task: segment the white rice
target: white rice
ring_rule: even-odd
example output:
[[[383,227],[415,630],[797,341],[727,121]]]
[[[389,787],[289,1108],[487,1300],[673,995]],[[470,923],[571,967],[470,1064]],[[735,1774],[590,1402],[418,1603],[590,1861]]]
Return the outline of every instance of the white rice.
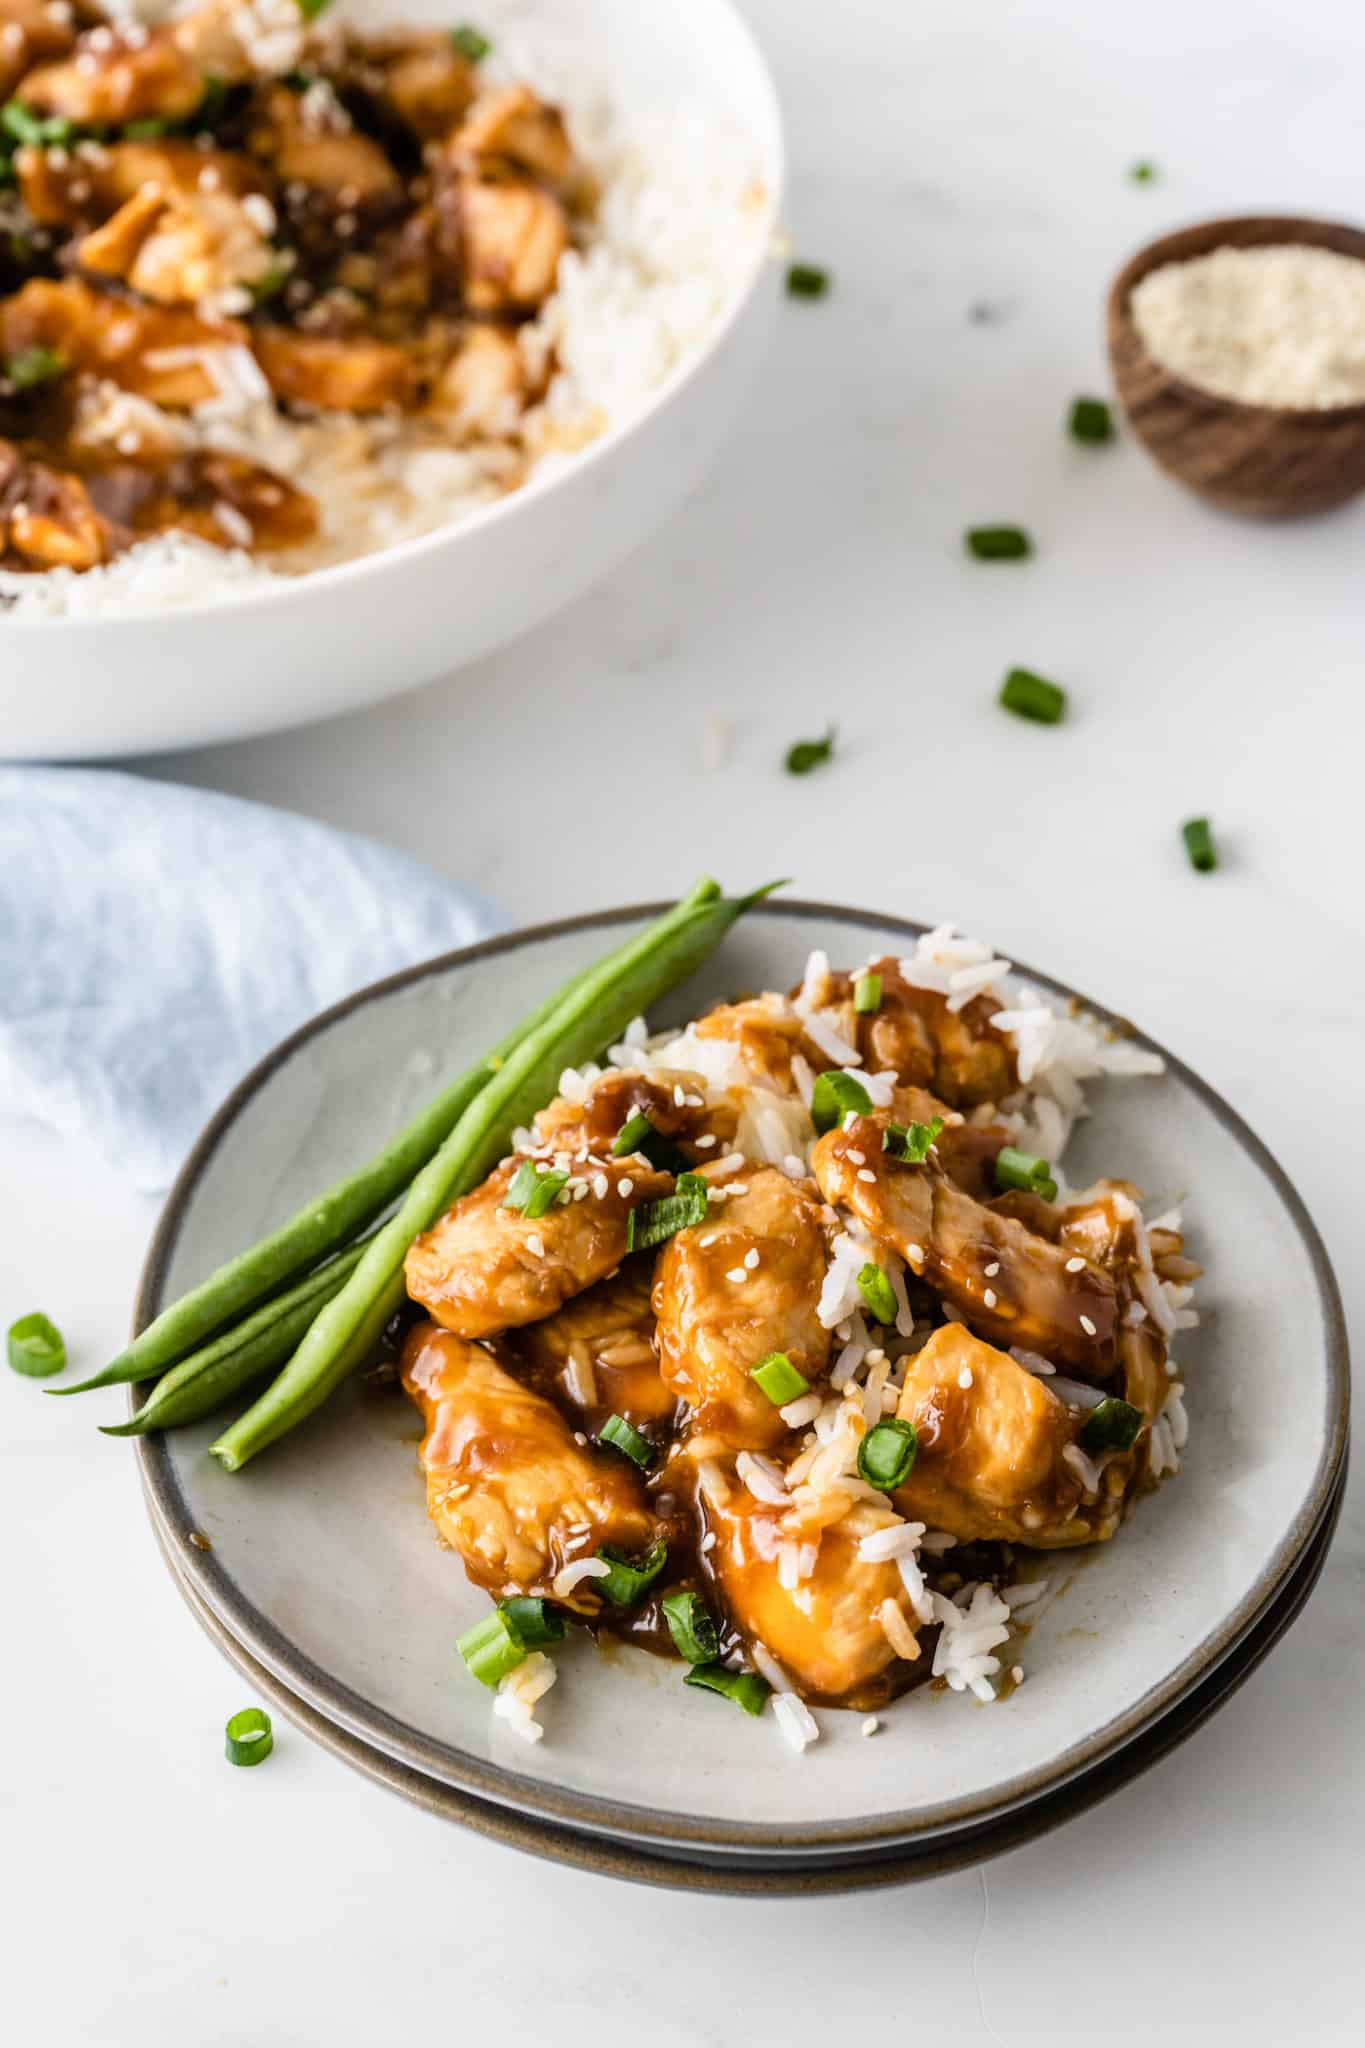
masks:
[[[264,462],[314,497],[324,524],[317,541],[279,556],[281,569],[175,534],[147,540],[93,572],[0,573],[0,618],[85,618],[193,608],[252,594],[279,580],[375,552],[470,517],[529,477],[555,474],[600,434],[628,423],[695,356],[742,291],[772,225],[750,142],[696,104],[627,106],[611,93],[602,53],[571,37],[546,0],[522,7],[503,0],[479,17],[495,36],[495,52],[482,68],[490,84],[518,78],[563,107],[578,154],[601,190],[601,204],[583,247],[565,252],[555,293],[522,335],[523,349],[542,358],[553,347],[557,367],[544,400],[521,418],[517,440],[459,446],[415,445],[410,422],[340,416],[292,421],[275,412],[254,359],[242,348],[204,351],[220,393],[193,416],[163,415],[169,433]],[[250,0],[262,23],[262,54],[283,73],[295,56],[270,45],[276,15],[297,33],[295,0]],[[166,7],[128,7],[128,13],[161,14]]]

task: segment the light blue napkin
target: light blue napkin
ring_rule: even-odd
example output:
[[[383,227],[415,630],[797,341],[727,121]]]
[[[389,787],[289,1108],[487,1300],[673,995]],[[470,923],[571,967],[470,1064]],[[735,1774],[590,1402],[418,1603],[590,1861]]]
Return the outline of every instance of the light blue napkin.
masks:
[[[34,1117],[67,1133],[84,1133],[142,1190],[164,1189],[212,1110],[256,1059],[309,1016],[378,976],[490,934],[499,923],[487,901],[400,853],[290,814],[221,795],[103,770],[0,767],[0,1111]]]

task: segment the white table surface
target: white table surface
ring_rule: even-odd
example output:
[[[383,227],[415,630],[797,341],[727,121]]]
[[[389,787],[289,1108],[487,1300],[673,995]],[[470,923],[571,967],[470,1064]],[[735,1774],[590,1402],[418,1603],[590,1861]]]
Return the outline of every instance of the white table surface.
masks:
[[[495,660],[361,718],[147,768],[268,800],[384,836],[489,890],[517,922],[675,890],[706,864],[736,885],[790,873],[804,892],[967,925],[1139,1019],[1224,1091],[1277,1150],[1324,1228],[1357,1327],[1365,1301],[1359,1270],[1361,563],[1365,508],[1281,531],[1223,521],[1167,485],[1133,446],[1078,450],[1060,427],[1071,394],[1104,386],[1099,314],[1106,278],[1133,245],[1171,224],[1221,210],[1361,211],[1359,12],[1346,0],[1148,0],[1141,8],[1052,0],[1006,9],[996,0],[748,0],[785,97],[794,171],[788,212],[799,252],[836,272],[830,301],[787,308],[768,372],[725,460],[690,506],[606,586]],[[265,1769],[234,1773],[221,1760],[221,1727],[245,1689],[188,1617],[152,1546],[128,1456],[74,1411],[3,1375],[7,1641],[3,2007],[23,2042],[341,2044],[526,2039],[534,2023],[563,2048],[648,2037],[656,2048],[773,2038],[806,2048],[875,2023],[957,2045],[1210,2040],[1344,2042],[1358,2007],[1365,1516],[1356,1484],[1324,1580],[1300,1624],[1223,1714],[1154,1772],[1050,1839],[974,1872],[887,1894],[806,1904],[673,1898],[567,1872],[482,1843],[403,1806],[284,1729]],[[0,1125],[4,1317],[42,1303],[91,1363],[117,1345],[153,1211],[72,1143]],[[1001,671],[1021,661],[1067,682],[1075,714],[1062,730],[1026,727],[992,708]],[[1040,557],[1022,569],[968,564],[958,536],[971,520],[1028,524]],[[802,784],[780,772],[785,744],[839,719],[838,765]],[[1209,811],[1226,863],[1206,879],[1183,864],[1177,824]],[[710,715],[733,722],[724,763],[704,763]],[[1161,164],[1159,185],[1128,182],[1136,157]]]

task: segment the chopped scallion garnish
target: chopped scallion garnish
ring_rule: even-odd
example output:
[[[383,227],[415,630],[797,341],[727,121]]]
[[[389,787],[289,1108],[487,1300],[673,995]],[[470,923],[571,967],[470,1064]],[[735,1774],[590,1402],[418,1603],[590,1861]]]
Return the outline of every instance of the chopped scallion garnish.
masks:
[[[627,1228],[627,1251],[648,1249],[664,1242],[681,1230],[702,1222],[707,1214],[708,1184],[703,1176],[685,1172],[677,1180],[674,1194],[644,1204],[630,1213]]]
[[[1135,183],[1144,184],[1155,182],[1159,175],[1157,166],[1151,160],[1139,160],[1132,165],[1129,172],[1130,180]]]
[[[857,1462],[858,1473],[866,1482],[884,1491],[891,1492],[903,1483],[913,1466],[918,1448],[918,1438],[914,1425],[897,1417],[878,1423],[864,1435],[859,1447]]]
[[[608,1575],[592,1579],[592,1588],[613,1606],[624,1607],[635,1605],[661,1573],[667,1560],[667,1543],[659,1538],[646,1553],[632,1558],[614,1546],[602,1545],[595,1555],[609,1567]]]
[[[241,1711],[231,1717],[225,1726],[225,1753],[228,1761],[237,1766],[254,1766],[265,1759],[273,1748],[273,1732],[270,1717],[263,1709],[253,1707]]]
[[[38,344],[18,352],[5,362],[4,378],[17,390],[33,389],[60,379],[68,368],[67,359],[49,346]]]
[[[966,548],[974,558],[985,561],[1016,560],[1028,557],[1032,554],[1032,544],[1028,533],[1022,528],[1010,526],[968,528],[965,535]]]
[[[568,1169],[554,1168],[542,1171],[531,1160],[523,1160],[509,1186],[501,1207],[520,1211],[529,1220],[536,1220],[544,1216],[554,1204],[569,1179]]]
[[[837,727],[831,723],[822,739],[796,742],[789,748],[785,757],[785,767],[787,772],[794,775],[803,775],[828,762],[833,756],[837,734]]]
[[[172,124],[166,118],[152,116],[135,120],[126,124],[121,131],[123,138],[137,141],[160,139],[170,132]]]
[[[8,1364],[17,1372],[28,1377],[46,1377],[61,1371],[66,1363],[66,1350],[62,1335],[44,1313],[36,1312],[19,1318],[7,1331]]]
[[[882,1325],[892,1325],[895,1321],[898,1309],[897,1299],[889,1278],[881,1266],[870,1261],[861,1268],[857,1277],[857,1284],[864,1302],[874,1319]]]
[[[32,146],[63,146],[71,140],[75,132],[73,123],[63,116],[43,117],[34,113],[19,100],[10,100],[0,110],[0,127],[18,142]]]
[[[612,1145],[612,1157],[624,1157],[639,1153],[662,1171],[677,1173],[686,1168],[686,1158],[667,1136],[655,1129],[648,1116],[637,1111],[628,1118]]]
[[[1205,817],[1190,819],[1181,826],[1182,837],[1190,863],[1198,872],[1210,872],[1218,867],[1218,858],[1211,831],[1210,821]]]
[[[685,1684],[714,1692],[731,1700],[749,1714],[755,1716],[762,1715],[770,1690],[767,1681],[754,1672],[734,1671],[715,1661],[697,1665],[686,1675]]]
[[[1061,722],[1066,712],[1067,694],[1063,688],[1028,670],[1016,666],[1007,673],[999,694],[999,704],[1016,715],[1038,722],[1052,724]]]
[[[841,1123],[848,1114],[868,1115],[873,1107],[870,1095],[862,1083],[843,1070],[833,1069],[819,1074],[814,1085],[810,1110],[813,1125],[818,1134],[823,1134]]]
[[[1094,445],[1106,443],[1115,438],[1112,411],[1106,400],[1090,397],[1078,397],[1073,402],[1069,417],[1069,430],[1072,438],[1083,443]]]
[[[628,1156],[638,1150],[641,1145],[653,1132],[654,1128],[647,1115],[637,1111],[629,1117],[613,1142],[612,1153],[614,1157]]]
[[[299,10],[307,20],[313,20],[319,17],[329,4],[331,0],[295,0]]]
[[[854,1006],[856,1014],[876,1014],[880,1009],[882,998],[882,977],[875,972],[866,971],[857,978],[854,987]]]
[[[518,1631],[499,1607],[457,1639],[457,1650],[473,1676],[486,1686],[495,1689],[502,1679],[524,1661],[528,1650]]]
[[[490,53],[492,46],[490,39],[472,25],[464,24],[451,30],[451,39],[458,52],[471,62],[477,63]]]
[[[602,1427],[599,1440],[620,1450],[642,1469],[646,1469],[654,1462],[655,1450],[649,1440],[621,1415],[613,1413]]]
[[[828,293],[831,281],[830,272],[821,267],[795,261],[787,268],[786,287],[789,296],[811,299],[823,298]]]
[[[563,1615],[548,1605],[544,1598],[536,1596],[512,1596],[500,1602],[497,1610],[515,1639],[527,1650],[562,1641],[565,1635],[565,1623]]]
[[[674,1644],[682,1658],[693,1666],[704,1665],[716,1659],[719,1651],[719,1633],[713,1616],[700,1596],[692,1590],[680,1590],[665,1597],[661,1604],[663,1613]]]
[[[927,1124],[916,1122],[904,1125],[893,1122],[886,1126],[883,1137],[883,1150],[901,1163],[922,1164],[944,1128],[943,1119],[935,1116]]]
[[[1140,1409],[1120,1398],[1110,1397],[1102,1401],[1088,1413],[1080,1435],[1081,1446],[1090,1453],[1112,1450],[1126,1451],[1131,1448],[1143,1424],[1143,1415]]]
[[[1040,1195],[1049,1202],[1056,1199],[1058,1189],[1049,1161],[1010,1147],[1004,1147],[996,1156],[994,1169],[996,1185],[1004,1190],[1019,1190]]]
[[[749,1374],[774,1406],[781,1407],[809,1392],[809,1383],[794,1365],[786,1353],[776,1350],[759,1363]]]

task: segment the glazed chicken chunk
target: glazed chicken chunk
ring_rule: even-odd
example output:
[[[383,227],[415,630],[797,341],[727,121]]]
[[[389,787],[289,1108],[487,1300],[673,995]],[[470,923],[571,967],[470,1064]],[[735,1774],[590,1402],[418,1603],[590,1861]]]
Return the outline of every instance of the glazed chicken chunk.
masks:
[[[410,1333],[402,1359],[403,1385],[423,1414],[426,1428],[420,1455],[427,1485],[429,1513],[443,1541],[458,1552],[471,1579],[498,1597],[521,1593],[553,1598],[583,1613],[594,1613],[600,1605],[589,1577],[556,1591],[556,1580],[567,1565],[593,1555],[604,1542],[633,1554],[649,1547],[656,1527],[634,1468],[618,1456],[581,1447],[554,1405],[518,1382],[483,1349],[429,1323]]]
[[[612,1414],[620,1415],[642,1432],[670,1430],[678,1412],[678,1398],[661,1377],[651,1302],[651,1277],[646,1260],[628,1260],[618,1274],[593,1286],[546,1319],[526,1325],[510,1339],[517,1358],[536,1384],[568,1404],[585,1429],[595,1433]]]
[[[782,1351],[806,1380],[817,1378],[825,1367],[831,1338],[816,1314],[826,1267],[826,1243],[818,1204],[804,1189],[773,1168],[757,1168],[744,1177],[745,1192],[731,1195],[700,1223],[672,1236],[659,1259],[654,1297],[662,1373],[667,1384],[689,1404],[695,1429],[720,1436],[733,1447],[764,1448],[779,1442],[789,1430],[779,1411],[750,1375],[772,1353]]]
[[[480,1187],[456,1203],[432,1230],[418,1237],[408,1252],[405,1268],[409,1293],[439,1322],[463,1337],[480,1338],[540,1320],[617,1269],[628,1251],[628,1218],[633,1209],[670,1191],[672,1179],[633,1160],[589,1159],[581,1162],[588,1193],[581,1199],[553,1203],[544,1215],[532,1218],[506,1200],[523,1160],[506,1159]]]
[[[924,1088],[952,1107],[963,1109],[1004,1100],[1018,1085],[1013,1047],[991,1022],[1001,1006],[990,996],[978,996],[954,1012],[943,995],[907,983],[897,960],[889,956],[871,962],[869,970],[881,981],[877,1010],[858,1014],[853,1004],[854,975],[830,972],[813,992],[814,1010],[857,1050],[862,1065],[872,1072],[892,1070],[903,1084]]]

